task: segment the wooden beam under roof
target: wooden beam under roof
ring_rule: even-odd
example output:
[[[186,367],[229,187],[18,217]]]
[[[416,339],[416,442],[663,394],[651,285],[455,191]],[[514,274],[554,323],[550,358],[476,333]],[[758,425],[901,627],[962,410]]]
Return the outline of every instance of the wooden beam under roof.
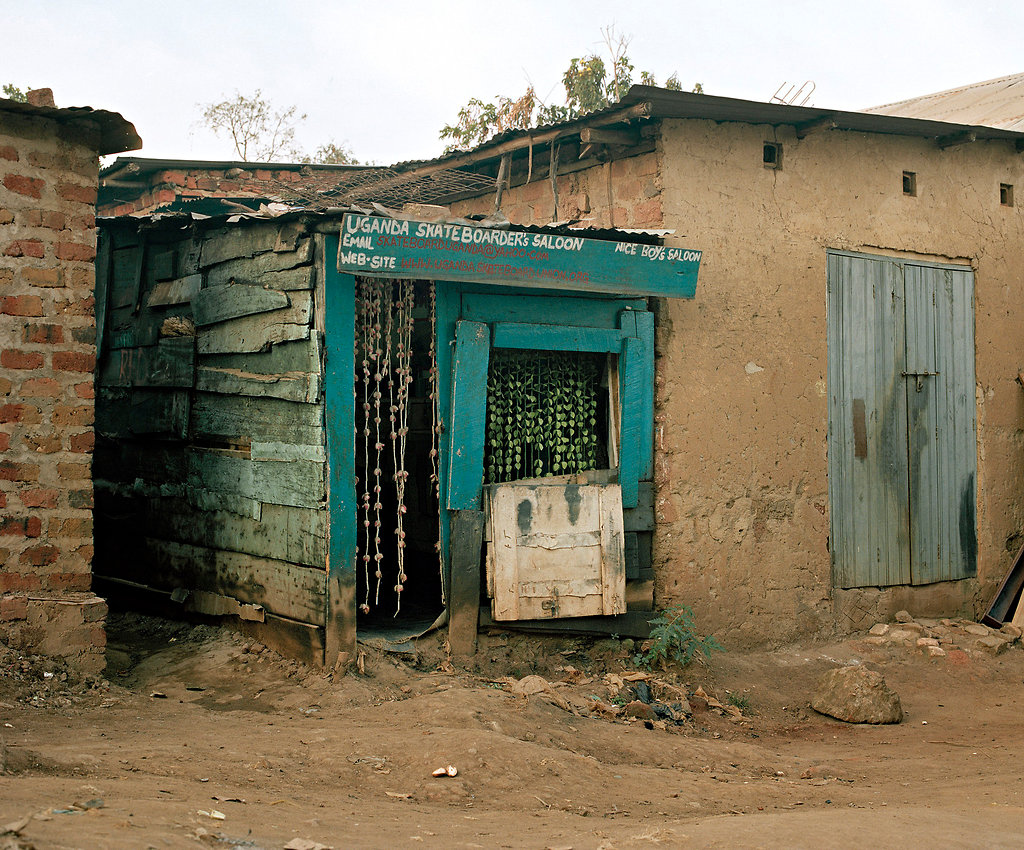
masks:
[[[838,125],[835,115],[829,114],[816,119],[798,124],[795,126],[797,138],[802,139],[811,134],[819,131],[836,129]]]
[[[497,158],[507,153],[528,149],[533,146],[544,145],[567,137],[578,136],[585,128],[597,126],[607,126],[632,120],[649,118],[652,112],[650,102],[642,102],[626,108],[599,113],[569,124],[563,124],[550,129],[537,132],[528,132],[515,138],[487,147],[441,159],[419,166],[410,168],[407,173],[425,175],[444,170],[456,169],[485,160]]]
[[[971,143],[977,141],[977,134],[973,131],[966,131],[937,137],[937,144],[940,149],[946,149],[952,147]]]
[[[641,134],[635,129],[622,130],[591,127],[585,127],[580,132],[580,141],[585,144],[595,144],[631,147],[639,143]]]

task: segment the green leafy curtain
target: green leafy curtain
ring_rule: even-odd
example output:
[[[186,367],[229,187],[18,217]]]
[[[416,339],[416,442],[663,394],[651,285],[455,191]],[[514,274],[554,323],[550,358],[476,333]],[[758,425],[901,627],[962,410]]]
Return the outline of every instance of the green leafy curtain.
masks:
[[[600,445],[598,407],[604,355],[570,352],[547,352],[500,349],[493,351],[489,367],[485,456],[487,483],[500,483],[526,478],[575,473],[598,468]]]

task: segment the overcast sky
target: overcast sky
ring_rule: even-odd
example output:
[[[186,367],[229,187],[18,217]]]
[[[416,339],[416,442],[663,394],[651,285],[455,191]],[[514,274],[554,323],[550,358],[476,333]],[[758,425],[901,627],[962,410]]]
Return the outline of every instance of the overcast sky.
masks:
[[[971,5],[961,0],[797,0],[704,0],[700,3],[638,0],[559,0],[328,2],[124,0],[0,0],[4,35],[0,49],[0,83],[53,88],[58,107],[87,105],[117,111],[134,123],[145,144],[138,156],[192,159],[233,159],[232,146],[199,125],[200,105],[258,89],[277,107],[295,106],[306,115],[296,139],[306,151],[328,141],[347,144],[359,159],[383,164],[434,157],[444,149],[437,135],[469,98],[521,94],[531,81],[540,96],[561,99],[560,76],[571,58],[602,50],[600,29],[610,23],[632,38],[628,52],[637,70],[651,70],[660,83],[675,72],[688,90],[698,80],[709,94],[766,101],[784,83],[817,85],[808,105],[840,109],[856,109],[1024,71],[1024,1],[1008,0]]]

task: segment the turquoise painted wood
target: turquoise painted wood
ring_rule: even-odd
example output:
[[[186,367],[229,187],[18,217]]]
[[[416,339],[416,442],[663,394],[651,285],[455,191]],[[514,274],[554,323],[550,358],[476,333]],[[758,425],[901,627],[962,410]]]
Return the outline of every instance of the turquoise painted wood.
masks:
[[[624,334],[622,330],[612,329],[498,322],[493,325],[493,348],[504,348],[559,351],[617,353],[621,350]]]
[[[479,287],[463,285],[461,318],[485,323],[504,322],[613,329],[619,327],[619,314],[624,309],[647,311],[647,299],[627,299],[599,298],[573,293],[532,294],[527,291],[509,288],[496,292],[491,288],[489,292],[466,291]]]
[[[459,320],[457,324],[454,361],[452,367],[451,435],[447,506],[449,510],[481,510],[488,367],[490,346],[490,331],[486,324]]]
[[[442,279],[541,289],[570,290],[584,292],[690,298],[694,297],[702,251],[590,239],[581,236],[528,233],[463,225],[409,221],[381,217],[349,214],[343,219],[338,264],[339,270],[367,276]]]
[[[638,476],[640,480],[651,480],[653,476],[654,406],[655,401],[654,344],[654,314],[647,311],[635,311],[636,333],[642,347],[642,355],[639,372],[636,378],[640,388],[641,403],[640,418],[640,452]]]
[[[620,382],[621,426],[619,460],[619,481],[624,509],[637,507],[641,466],[641,447],[644,431],[650,427],[643,419],[643,389],[642,384],[644,351],[641,341],[636,338],[627,338],[624,342],[620,365]]]
[[[326,374],[325,379],[325,409],[328,467],[328,542],[326,630],[325,641],[326,665],[332,668],[339,660],[352,661],[356,648],[356,595],[357,517],[355,433],[355,368],[353,342],[355,335],[355,280],[351,275],[337,273],[333,263],[325,263]],[[326,242],[328,257],[337,251],[338,236],[328,236]]]

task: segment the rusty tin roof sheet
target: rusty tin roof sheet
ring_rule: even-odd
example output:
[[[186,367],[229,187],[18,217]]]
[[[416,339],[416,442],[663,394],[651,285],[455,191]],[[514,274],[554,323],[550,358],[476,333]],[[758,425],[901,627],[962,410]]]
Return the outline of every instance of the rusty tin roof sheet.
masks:
[[[869,108],[863,111],[874,114],[947,121],[965,125],[978,125],[1015,131],[1024,131],[1024,73],[1021,73]]]

